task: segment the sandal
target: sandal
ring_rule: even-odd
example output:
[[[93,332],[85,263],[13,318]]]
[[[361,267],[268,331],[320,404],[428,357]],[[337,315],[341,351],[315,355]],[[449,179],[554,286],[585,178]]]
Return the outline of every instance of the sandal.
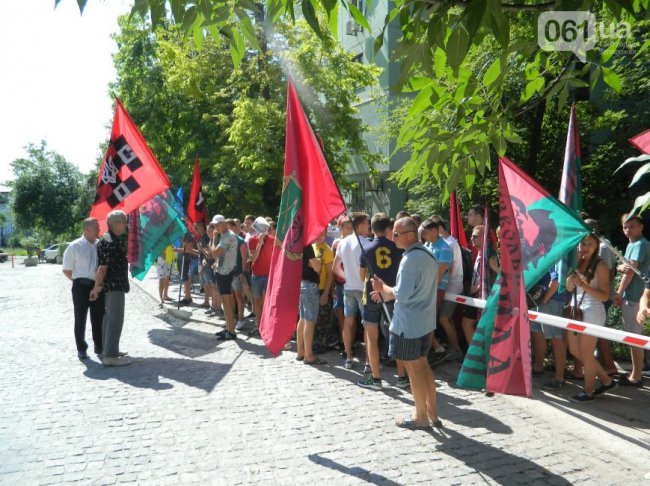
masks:
[[[304,360],[304,356],[296,356],[295,360],[298,361],[302,361]]]
[[[313,361],[304,361],[304,364],[311,365],[323,365],[327,364],[327,361],[324,359],[318,356],[317,355]]]
[[[410,430],[429,430],[432,426],[428,423],[424,425],[417,424],[415,421],[410,418],[405,418],[396,421],[395,424],[397,427],[404,428]]]
[[[430,425],[435,428],[443,428],[443,424],[441,420],[439,419],[431,420],[430,418]]]

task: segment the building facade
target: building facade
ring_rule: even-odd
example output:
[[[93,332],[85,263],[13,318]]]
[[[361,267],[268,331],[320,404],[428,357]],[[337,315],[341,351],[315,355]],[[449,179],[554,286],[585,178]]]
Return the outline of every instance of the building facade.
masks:
[[[351,14],[341,8],[339,15],[339,38],[343,48],[352,53],[358,62],[373,63],[383,70],[379,78],[379,89],[361,89],[358,94],[361,101],[356,106],[363,123],[371,128],[381,125],[383,115],[389,107],[396,105],[403,94],[396,93],[390,89],[398,82],[400,65],[391,58],[397,42],[401,36],[400,28],[393,24],[386,29],[383,46],[376,54],[374,50],[374,39],[372,35],[381,31],[386,15],[395,6],[391,0],[378,1],[368,5],[365,0],[352,1],[364,15],[370,25],[372,32],[368,32],[355,21]],[[365,211],[371,214],[380,211],[386,212],[392,217],[405,206],[408,195],[406,190],[398,188],[395,183],[388,181],[389,176],[402,167],[409,157],[405,152],[395,152],[396,138],[381,142],[374,134],[367,134],[366,140],[371,151],[381,154],[387,163],[377,167],[378,175],[371,178],[367,167],[357,157],[348,169],[346,177],[358,187],[346,194],[347,202],[352,209]]]

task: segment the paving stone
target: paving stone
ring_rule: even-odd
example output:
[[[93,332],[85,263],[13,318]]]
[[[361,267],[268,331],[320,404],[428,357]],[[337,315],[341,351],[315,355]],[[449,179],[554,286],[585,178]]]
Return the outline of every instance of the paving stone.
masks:
[[[450,362],[437,369],[439,413],[446,426],[441,433],[411,432],[394,427],[394,419],[411,413],[412,396],[389,386],[380,394],[363,390],[355,384],[361,374],[341,369],[339,357],[332,353],[325,356],[331,364],[320,369],[296,363],[292,351],[272,358],[258,338],[217,343],[213,333],[223,324],[218,318],[184,323],[161,312],[151,294],[157,295],[157,280],[148,277],[142,284],[134,283],[126,301],[126,315],[122,344],[135,362],[126,368],[103,368],[94,356],[82,363],[75,356],[70,285],[57,265],[41,265],[33,268],[0,266],[0,318],[6,325],[0,345],[4,365],[0,369],[0,472],[3,484],[286,484],[443,484],[643,484],[650,438],[646,402],[641,395],[634,422],[597,403],[592,413],[566,402],[568,393],[549,398],[537,392],[533,399],[485,395],[454,387],[458,366]],[[635,390],[623,390],[625,401],[636,399]],[[47,313],[32,311],[37,305]],[[615,405],[617,397],[606,398]]]

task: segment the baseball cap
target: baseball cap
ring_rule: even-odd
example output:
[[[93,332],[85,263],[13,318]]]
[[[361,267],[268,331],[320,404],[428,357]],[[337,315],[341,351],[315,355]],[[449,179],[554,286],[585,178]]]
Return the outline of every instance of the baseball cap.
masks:
[[[220,223],[225,222],[225,217],[222,215],[218,214],[213,217],[211,222],[212,224],[216,224]]]

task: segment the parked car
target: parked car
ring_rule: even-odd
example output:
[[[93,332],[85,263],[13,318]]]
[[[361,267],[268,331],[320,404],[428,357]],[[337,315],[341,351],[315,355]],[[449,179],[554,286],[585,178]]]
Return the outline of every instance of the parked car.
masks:
[[[60,247],[68,245],[70,243],[62,243],[60,244],[56,244],[48,246],[43,252],[44,256],[44,260],[48,263],[56,263],[56,259],[60,252]]]
[[[7,261],[7,256],[5,255],[0,255],[0,263],[3,263]],[[0,254],[4,253],[4,251],[1,247],[0,250]]]

